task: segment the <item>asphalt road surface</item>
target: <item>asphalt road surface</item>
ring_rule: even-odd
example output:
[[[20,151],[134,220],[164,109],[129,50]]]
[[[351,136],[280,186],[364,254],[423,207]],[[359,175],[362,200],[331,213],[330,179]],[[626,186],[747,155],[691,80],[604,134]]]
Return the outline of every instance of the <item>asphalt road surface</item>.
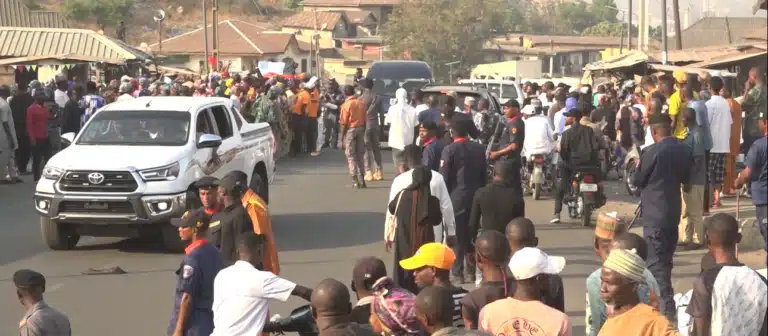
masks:
[[[26,268],[37,270],[47,276],[46,302],[68,314],[71,320],[74,335],[83,336],[164,335],[172,307],[175,275],[181,256],[153,251],[146,243],[133,239],[124,240],[84,238],[76,250],[64,252],[50,251],[42,244],[39,233],[39,221],[32,206],[33,183],[0,187],[0,313],[0,335],[18,334],[17,326],[24,311],[16,298],[11,278],[15,270]],[[310,287],[327,277],[334,277],[345,283],[350,283],[352,263],[360,257],[370,255],[380,257],[392,268],[391,256],[384,252],[382,240],[385,207],[393,169],[389,153],[385,151],[385,181],[370,183],[367,190],[352,190],[346,171],[346,161],[340,152],[330,151],[317,158],[286,159],[279,163],[276,181],[271,186],[271,209],[283,277]],[[587,275],[600,266],[592,246],[592,230],[567,222],[557,225],[548,224],[553,208],[552,200],[544,199],[539,201],[527,200],[526,213],[536,223],[541,246],[548,254],[566,256],[567,264],[563,274],[566,290],[566,309],[574,326],[575,336],[584,333],[585,280]],[[675,287],[678,292],[689,289],[694,276],[698,273],[701,251],[677,253],[675,271]],[[80,275],[89,268],[99,268],[119,266],[128,273],[123,275]],[[301,299],[292,298],[289,302],[271,304],[271,312],[284,315],[303,303]],[[620,185],[616,181],[607,183],[609,199],[629,201]],[[631,216],[634,205],[611,202],[605,210],[618,210],[622,215]]]

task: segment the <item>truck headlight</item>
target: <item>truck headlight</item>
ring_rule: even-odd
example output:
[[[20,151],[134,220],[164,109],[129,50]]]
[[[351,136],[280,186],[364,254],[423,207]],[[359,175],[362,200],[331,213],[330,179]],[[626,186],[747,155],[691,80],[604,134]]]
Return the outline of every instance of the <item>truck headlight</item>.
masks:
[[[50,166],[46,166],[43,170],[42,175],[44,178],[54,180],[58,179],[64,172],[64,170],[60,168]]]
[[[139,171],[139,173],[143,180],[148,181],[167,181],[174,180],[178,177],[180,170],[180,166],[178,162],[177,162],[170,165],[162,167],[147,169]]]

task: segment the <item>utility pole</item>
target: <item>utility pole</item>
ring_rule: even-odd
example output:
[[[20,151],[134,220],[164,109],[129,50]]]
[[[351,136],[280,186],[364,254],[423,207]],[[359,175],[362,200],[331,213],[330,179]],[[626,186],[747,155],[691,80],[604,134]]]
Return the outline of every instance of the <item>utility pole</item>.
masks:
[[[205,62],[204,60],[205,66],[205,73],[210,74],[209,50],[208,43],[208,29],[207,25],[208,21],[207,16],[207,0],[202,0],[203,25],[204,33],[204,46]]]
[[[673,6],[673,14],[675,23],[675,45],[677,50],[681,50],[682,48],[681,24],[680,17],[679,0],[672,0]]]
[[[213,56],[216,62],[213,67],[213,71],[218,71],[219,54],[219,50],[218,48],[219,44],[218,27],[218,14],[219,4],[218,6],[219,0],[213,0],[212,17],[213,21],[212,26],[212,35],[213,41],[212,45],[213,49]]]
[[[321,73],[319,71],[319,62],[318,58],[319,50],[319,35],[317,31],[318,27],[318,23],[317,10],[313,10],[313,33],[311,43],[315,46],[314,50],[314,54],[310,53],[310,68],[315,72],[315,76],[321,77]]]
[[[628,50],[631,51],[632,49],[632,26],[633,6],[633,2],[632,0],[628,0]]]
[[[625,24],[622,25],[621,33],[619,50],[619,54],[623,54],[624,46],[624,36]],[[623,19],[624,14],[622,11],[622,21],[624,21],[624,17]]]
[[[668,37],[667,14],[667,0],[662,0],[662,49],[662,64],[666,65],[668,57]]]

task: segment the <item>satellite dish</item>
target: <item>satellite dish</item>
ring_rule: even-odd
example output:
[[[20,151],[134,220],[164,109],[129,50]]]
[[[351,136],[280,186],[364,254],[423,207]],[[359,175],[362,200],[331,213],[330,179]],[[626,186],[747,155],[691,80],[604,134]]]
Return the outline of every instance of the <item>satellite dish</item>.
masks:
[[[166,14],[164,10],[160,9],[159,8],[153,18],[155,20],[153,21],[160,22],[162,21],[166,18]]]

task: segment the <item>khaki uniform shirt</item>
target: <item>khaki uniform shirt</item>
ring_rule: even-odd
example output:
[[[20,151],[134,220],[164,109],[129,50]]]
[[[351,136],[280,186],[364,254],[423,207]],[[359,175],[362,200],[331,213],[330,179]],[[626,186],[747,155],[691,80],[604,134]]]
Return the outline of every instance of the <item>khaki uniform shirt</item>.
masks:
[[[20,336],[72,336],[70,322],[67,316],[55,309],[47,305],[44,301],[40,301],[28,310],[19,324]]]

